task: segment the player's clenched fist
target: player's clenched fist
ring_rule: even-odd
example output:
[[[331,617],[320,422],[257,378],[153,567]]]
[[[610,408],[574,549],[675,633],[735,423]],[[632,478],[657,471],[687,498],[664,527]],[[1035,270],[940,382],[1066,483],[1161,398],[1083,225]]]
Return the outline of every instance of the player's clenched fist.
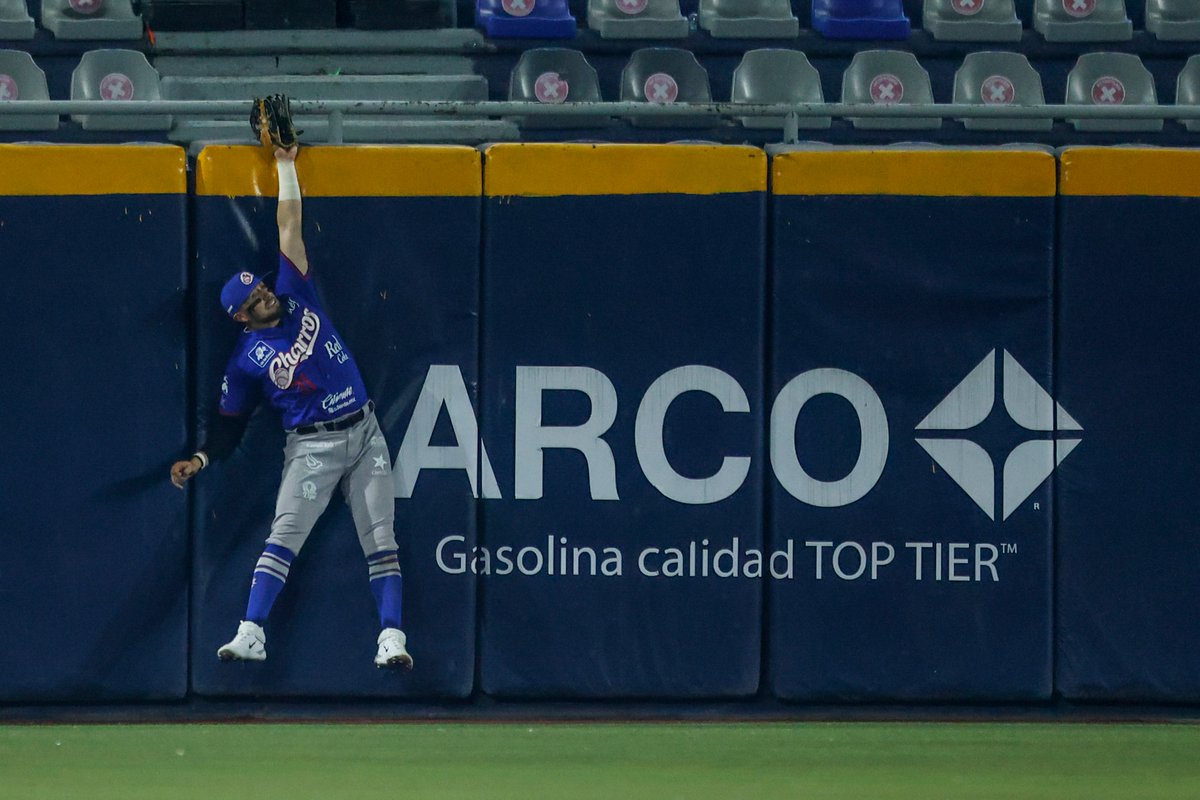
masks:
[[[202,469],[202,465],[196,457],[191,459],[178,461],[173,464],[170,471],[171,481],[175,487],[182,489],[187,481],[196,475]]]

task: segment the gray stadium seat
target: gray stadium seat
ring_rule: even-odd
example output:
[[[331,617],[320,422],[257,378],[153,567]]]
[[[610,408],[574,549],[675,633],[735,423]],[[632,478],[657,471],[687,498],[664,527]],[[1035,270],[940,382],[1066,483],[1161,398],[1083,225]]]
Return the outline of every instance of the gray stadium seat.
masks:
[[[1137,55],[1105,52],[1084,54],[1077,61],[1068,76],[1065,102],[1069,104],[1090,105],[1158,105],[1153,76],[1145,67]],[[1127,120],[1069,119],[1077,131],[1161,131],[1163,126],[1163,120]]]
[[[707,73],[689,50],[671,48],[645,48],[634,51],[622,72],[620,101],[668,104],[681,103],[711,103],[711,90]],[[632,117],[631,124],[642,127],[710,127],[718,123],[718,118],[712,115],[698,114],[694,116],[681,116],[668,118]]]
[[[34,38],[35,24],[28,12],[25,0],[0,0],[0,40],[27,40]]]
[[[1132,38],[1132,24],[1127,16],[1124,0],[1034,0],[1034,27],[1049,42],[1092,42],[1127,41]]]
[[[1200,105],[1200,55],[1193,55],[1188,60],[1177,78],[1176,97],[1176,105]],[[1183,120],[1183,123],[1187,130],[1193,132],[1200,131],[1200,119]]]
[[[1200,0],[1147,0],[1145,8],[1145,28],[1162,41],[1200,41]]]
[[[11,100],[49,100],[46,76],[27,51],[0,50],[0,102]],[[56,130],[58,126],[58,116],[53,114],[46,115],[4,114],[0,116],[0,130],[11,131],[37,131]]]
[[[923,26],[935,39],[945,41],[1006,42],[1020,41],[1022,34],[1022,24],[1016,14],[1013,0],[923,0]]]
[[[1020,105],[1040,106],[1045,104],[1041,78],[1023,53],[982,51],[969,53],[955,75],[953,104]],[[963,118],[962,122],[967,130],[1002,130],[1045,131],[1052,128],[1052,119],[997,119]]]
[[[588,0],[587,13],[588,27],[598,32],[602,38],[617,39],[642,38],[665,39],[686,38],[689,33],[689,24],[680,11],[679,0]]]
[[[714,38],[796,38],[799,33],[799,21],[792,12],[790,0],[700,0],[698,21],[701,28],[708,30]]]
[[[143,20],[132,11],[131,0],[42,0],[41,24],[58,39],[81,40],[114,40],[141,39],[143,34]]]
[[[564,48],[539,48],[524,51],[510,75],[508,97],[509,101],[527,101],[553,104],[564,102],[599,102],[601,97],[596,70],[588,63],[581,51]],[[605,116],[522,116],[513,119],[523,127],[553,128],[594,127],[608,124],[611,119]]]
[[[824,103],[819,74],[801,51],[788,49],[758,49],[748,51],[734,71],[731,98],[733,103]],[[786,119],[782,117],[741,117],[740,122],[747,128],[762,129],[766,128],[775,129],[782,128]],[[828,129],[831,124],[831,117],[798,117],[798,127],[802,129]]]
[[[857,52],[843,75],[842,103],[934,105],[929,75],[912,53],[892,50],[870,50]],[[942,126],[939,118],[860,118],[849,119],[856,129],[937,129]]]
[[[85,52],[72,75],[71,100],[109,100],[115,102],[126,100],[161,100],[160,75],[149,63],[143,53],[137,51],[114,49],[102,49]],[[172,122],[171,115],[72,115],[72,119],[80,123],[85,130],[170,130]]]

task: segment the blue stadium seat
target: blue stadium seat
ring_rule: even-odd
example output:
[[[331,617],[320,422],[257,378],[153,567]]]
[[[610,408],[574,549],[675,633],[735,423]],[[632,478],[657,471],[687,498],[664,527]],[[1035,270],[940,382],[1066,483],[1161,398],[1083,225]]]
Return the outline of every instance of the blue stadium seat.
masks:
[[[573,38],[576,34],[576,21],[569,11],[567,0],[476,0],[475,15],[475,26],[483,29],[489,37],[504,38]]]
[[[813,0],[811,13],[812,27],[827,38],[846,39],[879,39],[884,40],[907,39],[911,32],[910,21],[904,13],[902,0]]]
[[[0,102],[15,100],[50,100],[46,77],[28,52],[12,50],[0,50]],[[46,115],[4,114],[0,116],[0,130],[10,131],[53,130],[58,129],[58,116],[53,114]]]

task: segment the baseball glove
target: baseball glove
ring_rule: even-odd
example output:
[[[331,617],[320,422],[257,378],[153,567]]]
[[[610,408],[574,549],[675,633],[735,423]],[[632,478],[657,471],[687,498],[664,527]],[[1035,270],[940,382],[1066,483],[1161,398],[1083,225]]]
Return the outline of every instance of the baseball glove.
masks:
[[[282,93],[262,98],[255,98],[250,119],[251,128],[255,137],[266,147],[290,148],[298,143],[298,135],[303,132],[296,129],[291,115],[289,98]]]

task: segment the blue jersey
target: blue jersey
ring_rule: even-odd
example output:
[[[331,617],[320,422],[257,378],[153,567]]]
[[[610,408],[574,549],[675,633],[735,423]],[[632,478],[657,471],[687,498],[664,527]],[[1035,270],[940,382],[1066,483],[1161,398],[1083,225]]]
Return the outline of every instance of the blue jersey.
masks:
[[[310,277],[301,274],[292,262],[281,253],[279,274],[275,291],[284,309],[284,316],[278,326],[251,331],[244,330],[226,368],[219,408],[226,415],[249,414],[264,396],[270,404],[281,411],[285,429],[344,416],[366,405],[368,398],[362,378],[353,357],[340,338],[322,307]]]

